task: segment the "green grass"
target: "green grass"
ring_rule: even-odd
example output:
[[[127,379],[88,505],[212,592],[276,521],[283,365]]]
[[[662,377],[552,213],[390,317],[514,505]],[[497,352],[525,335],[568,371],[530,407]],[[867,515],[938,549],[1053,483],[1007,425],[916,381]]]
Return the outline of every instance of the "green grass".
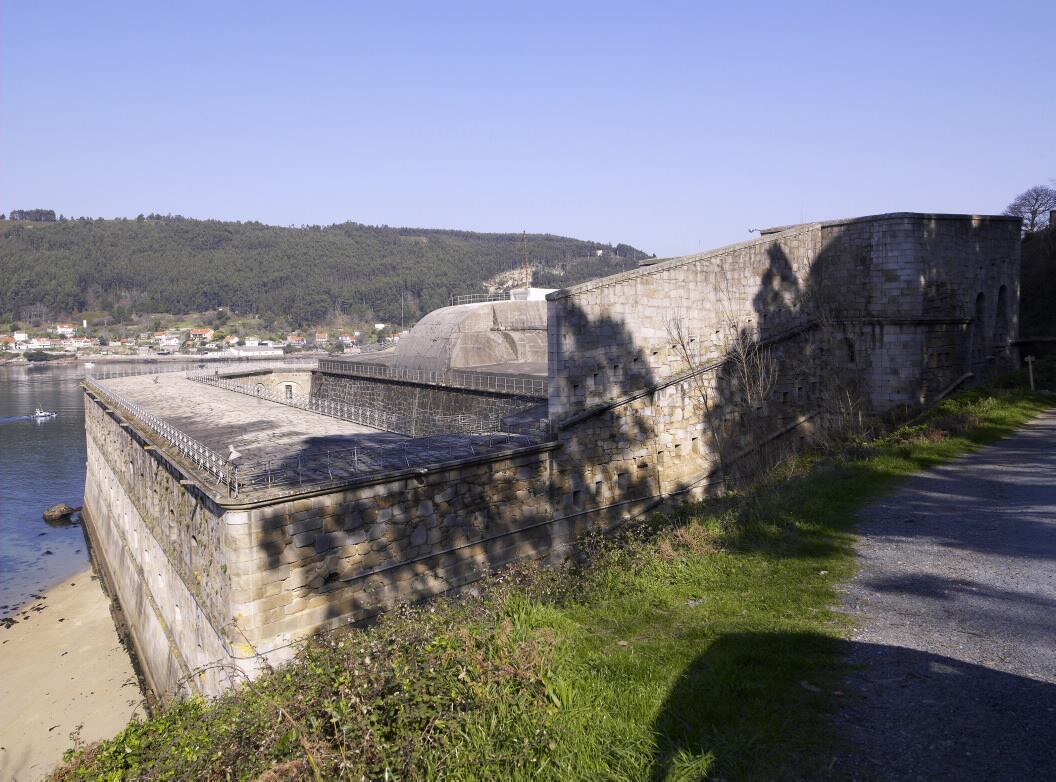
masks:
[[[845,455],[803,456],[751,491],[655,517],[618,541],[592,540],[583,559],[558,570],[518,567],[491,579],[480,599],[443,600],[391,613],[375,628],[320,638],[308,644],[294,664],[210,705],[197,701],[180,704],[151,721],[134,723],[114,740],[82,750],[55,774],[57,779],[196,778],[449,779],[804,779],[823,773],[836,745],[829,717],[840,703],[841,643],[849,621],[835,610],[837,585],[853,576],[854,516],[861,504],[903,477],[1008,434],[1052,403],[1047,397],[1005,390],[963,393],[881,440],[852,446]]]

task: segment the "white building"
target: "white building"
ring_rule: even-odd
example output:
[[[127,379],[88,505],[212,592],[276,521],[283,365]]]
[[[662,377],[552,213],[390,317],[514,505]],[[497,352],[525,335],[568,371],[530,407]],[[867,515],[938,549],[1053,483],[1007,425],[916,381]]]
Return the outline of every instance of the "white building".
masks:
[[[514,301],[538,301],[545,300],[546,295],[553,292],[558,289],[549,289],[533,287],[527,288],[515,288],[510,291],[510,299]]]

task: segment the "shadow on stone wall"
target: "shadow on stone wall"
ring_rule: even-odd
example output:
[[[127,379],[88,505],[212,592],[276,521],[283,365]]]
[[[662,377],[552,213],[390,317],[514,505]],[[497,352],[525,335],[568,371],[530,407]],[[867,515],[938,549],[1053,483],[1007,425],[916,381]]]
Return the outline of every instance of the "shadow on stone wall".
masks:
[[[573,415],[558,432],[559,448],[548,454],[525,455],[520,464],[461,468],[453,478],[426,467],[379,492],[360,492],[342,505],[306,507],[270,521],[258,548],[265,554],[262,569],[292,572],[283,588],[290,602],[275,601],[270,614],[307,612],[322,625],[340,618],[364,619],[395,603],[417,600],[469,585],[480,576],[521,559],[558,560],[576,552],[576,543],[594,532],[607,532],[655,507],[666,493],[682,492],[712,468],[708,452],[702,453],[694,478],[664,482],[657,452],[656,379],[629,326],[613,317],[593,319],[579,306],[567,316],[572,342],[563,348],[573,354],[595,347],[600,333],[611,347],[597,369],[610,401],[634,397],[634,402],[602,403]],[[771,400],[756,406],[744,400],[731,358],[721,368],[715,428],[723,427],[722,448],[750,452],[739,460],[739,468],[757,470],[763,462],[753,456],[775,421]],[[801,294],[789,259],[776,244],[754,300],[756,318],[774,329],[787,328],[796,315]],[[299,452],[284,459],[283,469],[300,469],[317,462],[320,452],[395,443],[391,436],[370,434],[309,439]],[[472,438],[458,437],[436,449],[433,464],[469,456],[454,445]],[[807,408],[797,403],[783,405],[786,419]],[[766,458],[777,458],[777,447],[766,450]],[[697,422],[705,436],[708,421]],[[706,450],[717,451],[717,439]]]
[[[862,405],[855,367],[847,362],[855,352],[834,322],[833,305],[816,262],[802,285],[783,247],[775,240],[767,250],[768,265],[759,277],[759,286],[752,300],[752,315],[741,322],[731,315],[717,327],[724,332],[726,346],[712,380],[704,388],[698,383],[698,396],[711,395],[701,413],[710,448],[720,458],[719,470],[724,480],[738,485],[767,470],[804,445],[805,440]]]
[[[1019,333],[1022,338],[1056,338],[1056,311],[1051,304],[1056,298],[1056,223],[1041,231],[1026,235],[1022,242],[1022,270]],[[1056,354],[1056,342],[1039,342],[1030,345],[1030,351],[1037,357]]]
[[[528,452],[507,463],[461,467],[450,475],[425,467],[380,491],[348,492],[343,504],[299,504],[268,521],[260,546],[266,569],[287,572],[280,596],[271,596],[265,623],[303,612],[320,626],[343,617],[365,618],[390,605],[465,587],[484,574],[520,559],[563,559],[588,532],[609,530],[652,509],[665,496],[713,484],[716,472],[738,482],[759,474],[802,445],[803,438],[827,426],[840,426],[867,404],[860,399],[860,384],[876,345],[859,343],[844,323],[851,314],[869,314],[869,300],[852,289],[844,302],[838,299],[872,264],[870,237],[849,244],[836,232],[819,251],[805,277],[797,271],[778,239],[770,243],[746,320],[721,324],[730,337],[715,369],[698,376],[709,384],[707,404],[696,404],[696,418],[676,424],[684,432],[696,428],[705,445],[671,480],[663,476],[658,441],[668,434],[657,399],[671,405],[672,389],[661,389],[646,354],[637,347],[633,328],[610,314],[596,319],[572,302],[563,313],[564,353],[600,356],[596,376],[606,401],[584,409],[592,377],[590,368],[563,392],[577,396],[570,416],[557,424],[557,449]],[[376,442],[376,434],[346,438],[314,438],[286,462],[306,461],[310,451]],[[752,367],[745,365],[745,345],[765,356],[775,377],[753,389]],[[434,464],[451,459],[454,447],[438,449]],[[692,381],[684,381],[677,393],[693,395]],[[722,469],[716,469],[715,454],[722,456]],[[567,382],[558,374],[551,383]]]
[[[399,602],[408,602],[467,587],[480,577],[516,561],[537,559],[556,562],[575,554],[577,541],[634,513],[657,493],[652,445],[656,433],[649,415],[623,419],[611,438],[562,437],[560,447],[529,448],[511,458],[450,469],[424,466],[374,490],[340,489],[318,500],[275,508],[259,540],[260,569],[285,576],[280,594],[261,598],[265,625],[303,612],[318,627],[363,620]],[[285,469],[312,461],[322,449],[344,449],[359,444],[366,448],[389,435],[357,435],[309,439],[301,450],[285,459]],[[458,435],[448,438],[449,447],[438,444],[432,464],[470,457],[461,447],[475,438]],[[631,394],[655,383],[650,371],[629,373],[618,382],[619,393]],[[633,344],[631,333],[620,323],[606,319],[589,327],[608,329],[621,349]],[[599,467],[615,453],[631,453],[614,467]],[[602,413],[610,426],[615,417]]]
[[[628,405],[611,406],[604,401],[555,423],[562,448],[559,460],[559,488],[564,494],[563,509],[577,511],[590,507],[602,507],[617,502],[647,498],[658,493],[655,441],[658,431],[655,417],[648,411],[625,416]],[[572,332],[573,342],[564,349],[573,354],[593,346],[594,333],[608,334],[611,350],[607,351],[595,375],[604,387],[609,400],[619,400],[644,392],[643,403],[650,406],[655,402],[657,381],[644,352],[636,346],[634,334],[623,321],[607,316],[592,320],[582,308],[576,307],[571,315],[565,316],[577,326]],[[585,387],[578,391],[584,398],[589,390]],[[595,381],[581,378],[584,386]],[[575,492],[582,492],[578,501]]]

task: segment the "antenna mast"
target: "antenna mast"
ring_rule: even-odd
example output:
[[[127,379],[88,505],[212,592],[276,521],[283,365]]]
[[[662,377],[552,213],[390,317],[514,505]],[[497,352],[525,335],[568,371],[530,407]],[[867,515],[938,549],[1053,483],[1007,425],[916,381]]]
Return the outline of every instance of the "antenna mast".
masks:
[[[522,241],[524,261],[525,286],[526,290],[530,287],[530,277],[528,253],[526,236],[526,232],[522,231]]]

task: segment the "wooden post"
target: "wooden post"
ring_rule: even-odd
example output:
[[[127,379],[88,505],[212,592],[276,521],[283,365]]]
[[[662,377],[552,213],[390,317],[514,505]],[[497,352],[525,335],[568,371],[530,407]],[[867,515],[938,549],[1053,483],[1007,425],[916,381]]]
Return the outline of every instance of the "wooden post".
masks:
[[[1027,364],[1030,387],[1032,393],[1035,389],[1032,366],[1035,360],[1035,356],[1029,355],[1024,358],[1024,362]]]

